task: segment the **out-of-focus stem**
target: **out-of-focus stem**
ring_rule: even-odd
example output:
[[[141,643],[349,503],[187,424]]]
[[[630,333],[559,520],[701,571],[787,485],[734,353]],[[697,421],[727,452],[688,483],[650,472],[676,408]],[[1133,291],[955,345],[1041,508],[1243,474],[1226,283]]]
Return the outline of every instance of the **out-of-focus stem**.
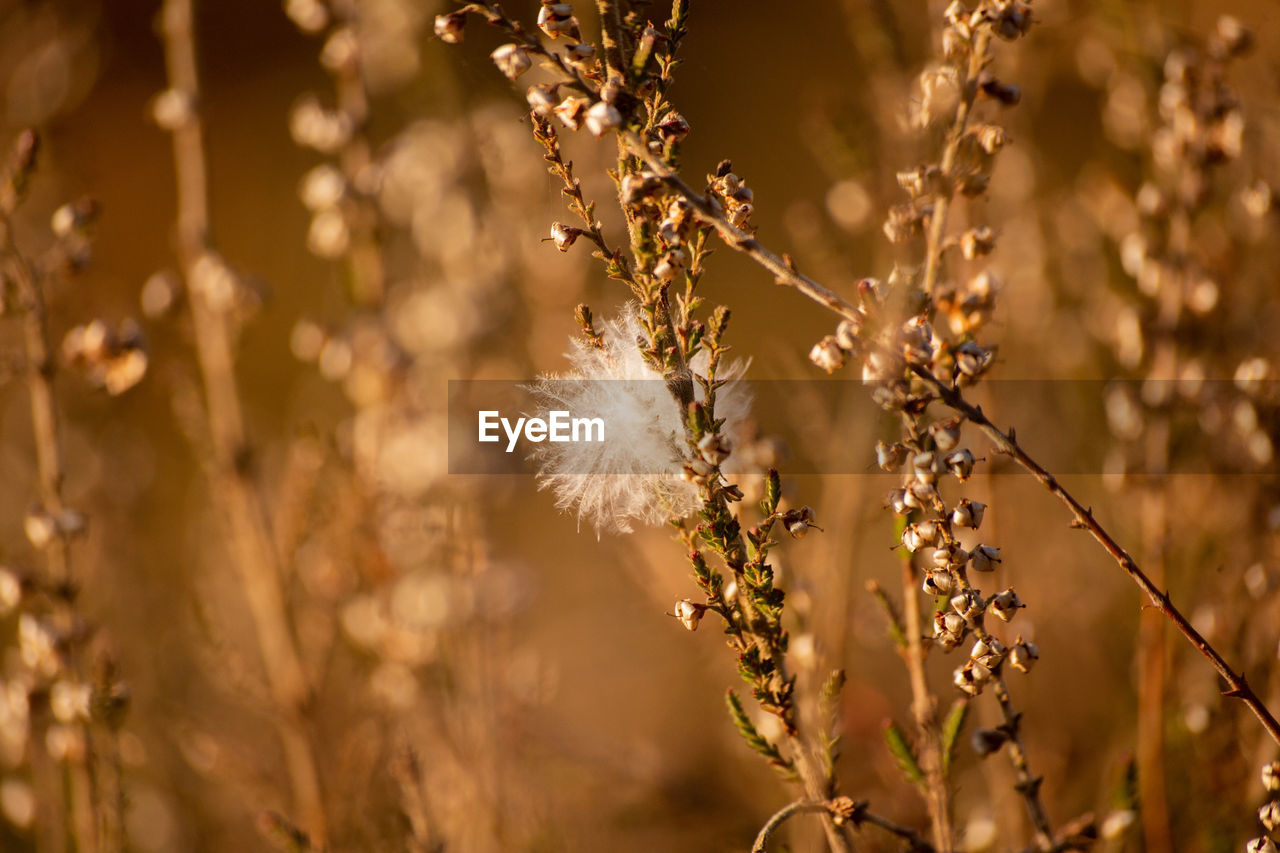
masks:
[[[954,846],[954,832],[951,821],[951,802],[943,765],[943,746],[937,718],[937,697],[930,691],[925,670],[924,636],[917,593],[917,578],[910,554],[904,548],[902,562],[903,604],[903,624],[906,646],[901,652],[908,671],[912,694],[912,712],[916,724],[919,761],[925,776],[927,800],[931,823],[934,845],[942,853],[950,853]]]
[[[353,133],[339,153],[340,165],[351,193],[346,212],[351,232],[350,248],[347,255],[351,297],[358,306],[379,307],[384,299],[386,286],[382,252],[378,237],[378,215],[373,203],[366,194],[367,174],[373,159],[369,140],[366,134],[369,112],[369,97],[363,74],[362,55],[357,48],[355,58],[333,72],[338,109],[352,121]],[[359,38],[358,0],[345,0],[333,5],[351,30],[353,38]]]
[[[58,418],[53,389],[54,361],[49,337],[44,290],[39,275],[14,244],[11,216],[20,194],[10,186],[0,207],[0,252],[23,309],[22,324],[26,372],[41,510],[58,520],[65,509],[61,493],[63,474]],[[32,713],[32,737],[35,742],[33,772],[43,799],[37,801],[41,840],[53,851],[65,850],[69,842],[80,853],[92,853],[99,850],[92,773],[93,745],[87,725],[79,728],[84,743],[78,755],[70,756],[61,767],[66,780],[58,779],[59,771],[44,747],[49,718],[43,701]],[[70,635],[75,629],[76,616],[65,592],[71,582],[70,549],[67,537],[59,532],[44,546],[47,582],[54,595],[52,618],[58,630]],[[74,674],[79,671],[78,649],[67,650],[67,666]],[[31,131],[24,132],[31,135],[18,144],[31,146],[32,159],[21,168],[33,169],[36,140]]]
[[[313,845],[322,848],[327,844],[327,831],[317,765],[306,726],[306,709],[310,692],[289,623],[281,582],[281,573],[263,500],[250,476],[250,456],[235,369],[230,318],[226,311],[214,307],[200,291],[195,272],[210,253],[208,187],[202,123],[193,105],[192,114],[173,131],[178,207],[177,251],[187,280],[195,347],[206,398],[206,413],[213,450],[211,472],[215,497],[228,525],[232,555],[250,610],[270,689],[299,825],[306,831]],[[162,13],[165,53],[170,85],[192,105],[199,104],[199,84],[194,37],[192,0],[166,0]]]
[[[950,206],[955,190],[952,173],[978,92],[978,79],[987,59],[990,33],[984,29],[979,32],[974,40],[965,77],[959,81],[961,95],[939,166],[944,187],[933,196],[933,210],[929,223],[925,269],[922,282],[923,291],[930,297],[934,295],[941,269],[943,249]]]

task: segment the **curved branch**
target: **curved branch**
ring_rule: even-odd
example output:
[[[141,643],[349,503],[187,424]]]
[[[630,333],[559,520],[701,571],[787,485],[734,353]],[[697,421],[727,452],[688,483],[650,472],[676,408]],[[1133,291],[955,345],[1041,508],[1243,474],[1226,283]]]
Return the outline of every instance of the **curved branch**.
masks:
[[[751,848],[751,853],[765,853],[769,840],[785,821],[794,816],[806,812],[827,812],[827,806],[825,802],[816,802],[796,801],[785,806],[769,818],[758,834]]]

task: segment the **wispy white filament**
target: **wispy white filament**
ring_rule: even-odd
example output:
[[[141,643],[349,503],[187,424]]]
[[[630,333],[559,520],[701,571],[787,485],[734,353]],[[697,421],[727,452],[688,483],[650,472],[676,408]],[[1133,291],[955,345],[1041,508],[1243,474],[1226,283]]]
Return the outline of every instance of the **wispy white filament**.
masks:
[[[596,347],[576,338],[572,341],[571,370],[564,374],[544,377],[533,386],[542,410],[566,409],[576,417],[602,417],[606,426],[606,441],[547,444],[535,452],[540,487],[555,490],[557,507],[593,524],[598,532],[631,533],[634,524],[653,525],[696,511],[699,501],[697,489],[679,475],[689,455],[680,408],[658,373],[646,363],[640,351],[644,335],[634,306],[628,305],[617,320],[606,321],[599,327],[604,347]],[[726,419],[722,432],[732,440],[749,413],[750,397],[740,379],[746,365],[720,363],[718,377],[731,381],[716,392],[716,417]],[[690,367],[699,374],[706,369],[706,355],[700,355]],[[701,388],[695,388],[695,397],[702,399]]]

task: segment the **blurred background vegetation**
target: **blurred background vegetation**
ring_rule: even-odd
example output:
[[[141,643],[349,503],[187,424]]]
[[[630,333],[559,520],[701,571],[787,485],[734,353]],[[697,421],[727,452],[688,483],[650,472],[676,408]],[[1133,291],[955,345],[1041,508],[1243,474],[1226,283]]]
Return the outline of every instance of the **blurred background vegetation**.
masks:
[[[325,37],[303,32],[276,2],[218,0],[196,6],[215,246],[241,277],[246,320],[238,334],[238,375],[254,445],[253,474],[290,539],[282,563],[290,622],[315,691],[308,714],[334,850],[391,850],[439,839],[449,850],[741,850],[786,796],[727,724],[722,695],[737,679],[716,630],[689,634],[663,613],[691,591],[681,550],[662,529],[597,539],[525,477],[459,477],[444,471],[441,421],[448,378],[524,379],[561,369],[578,301],[610,316],[626,295],[578,250],[562,255],[540,240],[564,213],[514,92],[487,58],[501,39],[475,21],[456,50],[430,36],[435,2],[354,0],[371,108],[366,134],[377,159],[387,297],[375,312],[353,304],[345,265],[326,258],[298,192],[308,171],[333,158],[296,144],[289,117],[308,91],[332,100],[333,79],[317,60]],[[143,316],[139,293],[157,272],[177,268],[171,140],[150,118],[153,98],[167,86],[155,1],[0,0],[0,141],[34,125],[44,139],[40,164],[13,231],[31,254],[50,246],[49,217],[66,200],[89,194],[102,205],[85,270],[51,280],[47,295],[52,340],[93,319],[141,318],[149,369],[138,386],[113,397],[68,370],[56,376],[67,501],[91,520],[74,567],[91,656],[113,657],[131,698],[118,739],[130,850],[263,849],[262,811],[293,811],[248,615],[202,463],[198,375],[183,315]],[[1253,355],[1276,356],[1275,221],[1241,213],[1238,191],[1276,173],[1280,16],[1273,2],[1037,2],[1034,33],[999,53],[1000,73],[1022,86],[1023,104],[1003,117],[1013,141],[993,177],[986,218],[1001,232],[997,379],[1100,379],[1127,374],[1113,341],[1134,289],[1119,252],[1146,169],[1163,57],[1229,12],[1255,30],[1258,45],[1229,75],[1243,102],[1246,154],[1220,174],[1222,203],[1196,223],[1205,256],[1220,277],[1222,332],[1209,346],[1256,344]],[[936,55],[936,2],[696,2],[673,97],[693,129],[682,156],[693,183],[726,157],[754,190],[760,239],[793,254],[803,269],[846,293],[862,275],[886,275],[894,256],[879,223],[899,195],[893,174],[924,160],[930,147],[901,126],[915,75]],[[1140,596],[1028,478],[998,470],[975,485],[1006,557],[1001,572],[1031,606],[1022,629],[1044,655],[1034,678],[1015,683],[1028,747],[1054,821],[1133,810],[1136,638]],[[887,477],[846,474],[789,478],[787,494],[815,507],[826,533],[788,546],[780,560],[804,679],[845,666],[843,789],[904,823],[924,825],[924,812],[881,741],[884,720],[907,720],[908,685],[866,581],[898,582]],[[1263,695],[1275,695],[1279,517],[1249,501],[1256,475],[1178,477],[1167,584],[1206,634],[1232,651]],[[1251,717],[1219,697],[1209,669],[1172,642],[1165,722],[1176,850],[1235,850],[1253,833],[1257,762],[1269,756]],[[730,339],[757,379],[818,378],[803,356],[831,321],[741,258],[720,250],[711,261],[704,295],[733,309]],[[20,376],[0,384],[0,563],[33,572],[40,563],[24,532],[24,516],[38,499],[28,399]],[[1008,767],[964,748],[957,785],[971,849],[1013,849],[1027,831]],[[0,764],[0,849],[37,849],[32,790],[21,747]],[[795,399],[791,437],[811,458],[871,446],[884,425],[868,419],[824,424]],[[1131,542],[1141,521],[1123,477],[1080,474],[1069,483]],[[566,147],[608,227],[619,226],[605,173],[610,146],[567,136]],[[1030,449],[1111,444],[1106,421],[1095,415],[1018,432]],[[0,359],[22,364],[18,319],[0,316]],[[1143,849],[1132,830],[1105,841],[1112,849]],[[947,662],[931,661],[940,692],[950,688]],[[508,10],[530,22],[537,6],[513,1]]]

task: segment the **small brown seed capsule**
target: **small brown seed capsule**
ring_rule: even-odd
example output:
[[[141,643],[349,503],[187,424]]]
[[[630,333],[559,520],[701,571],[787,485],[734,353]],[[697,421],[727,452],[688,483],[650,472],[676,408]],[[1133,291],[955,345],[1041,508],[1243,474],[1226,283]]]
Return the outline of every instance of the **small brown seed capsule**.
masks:
[[[513,81],[526,72],[532,67],[532,62],[526,51],[518,45],[510,43],[502,45],[493,51],[490,56],[497,67],[508,79]]]
[[[463,10],[447,14],[437,15],[434,20],[434,34],[445,43],[453,44],[462,43],[467,16]]]

